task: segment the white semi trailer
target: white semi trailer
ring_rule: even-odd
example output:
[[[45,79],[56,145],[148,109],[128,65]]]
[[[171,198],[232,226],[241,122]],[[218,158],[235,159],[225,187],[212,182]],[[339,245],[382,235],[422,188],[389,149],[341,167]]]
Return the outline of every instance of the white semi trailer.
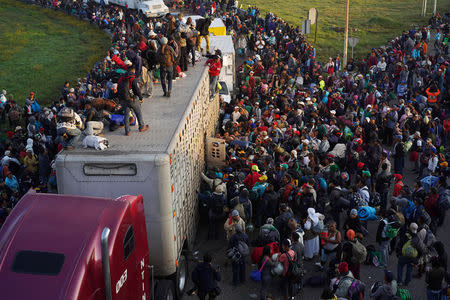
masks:
[[[144,201],[145,218],[150,257],[150,265],[154,267],[155,275],[159,278],[174,279],[176,291],[167,291],[181,296],[185,288],[187,269],[185,253],[191,249],[195,238],[198,216],[197,190],[200,183],[200,174],[205,166],[205,143],[207,138],[213,136],[218,118],[219,102],[217,96],[211,101],[209,95],[209,76],[203,60],[187,72],[187,77],[176,81],[170,98],[162,97],[162,91],[155,86],[154,96],[142,105],[143,116],[150,126],[148,132],[140,133],[132,127],[132,136],[125,136],[123,128],[110,133],[105,132],[105,136],[109,141],[110,147],[105,151],[77,148],[71,151],[63,151],[56,157],[56,170],[58,185],[58,193],[63,194],[115,198],[125,194],[135,195],[142,194]]]

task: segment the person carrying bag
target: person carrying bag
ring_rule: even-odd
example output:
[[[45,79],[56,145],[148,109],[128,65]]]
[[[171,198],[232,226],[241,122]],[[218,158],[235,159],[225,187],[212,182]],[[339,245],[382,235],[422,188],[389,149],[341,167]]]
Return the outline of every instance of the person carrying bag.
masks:
[[[250,273],[250,277],[253,281],[257,282],[261,282],[261,286],[260,297],[261,300],[266,299],[268,288],[269,290],[272,280],[272,276],[271,271],[275,264],[270,258],[271,254],[271,250],[270,246],[264,246],[260,262],[259,264],[260,266],[259,270],[254,270]]]

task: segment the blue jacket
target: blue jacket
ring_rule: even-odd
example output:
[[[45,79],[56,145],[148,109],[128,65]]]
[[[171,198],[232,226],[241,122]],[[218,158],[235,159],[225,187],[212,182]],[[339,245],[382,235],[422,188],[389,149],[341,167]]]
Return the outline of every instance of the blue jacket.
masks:
[[[210,263],[202,262],[197,265],[192,273],[192,279],[199,291],[205,292],[207,293],[213,290],[217,287],[216,281],[221,281],[221,275],[217,268]]]
[[[40,106],[36,100],[32,103],[31,104],[32,112],[35,113],[39,113],[41,109]]]

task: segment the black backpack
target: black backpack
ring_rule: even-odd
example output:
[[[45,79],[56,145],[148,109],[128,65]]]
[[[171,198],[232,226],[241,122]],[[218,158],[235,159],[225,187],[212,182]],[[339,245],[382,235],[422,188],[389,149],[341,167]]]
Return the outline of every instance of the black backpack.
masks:
[[[297,261],[293,261],[288,253],[286,253],[286,255],[288,259],[289,265],[287,275],[290,281],[295,282],[300,282],[304,274],[304,272],[301,266]]]
[[[223,214],[224,205],[222,201],[222,196],[214,193],[212,195],[213,201],[213,205],[212,209],[213,213],[218,214]]]
[[[381,197],[379,192],[373,192],[370,194],[370,198],[369,205],[372,207],[380,206],[381,204]]]
[[[146,53],[146,60],[148,65],[148,69],[154,69],[155,67],[158,63],[158,57],[156,51],[152,50],[147,50]]]
[[[118,86],[118,95],[120,100],[124,100],[130,102],[132,102],[134,99],[134,93],[132,89],[131,90],[131,85],[132,81],[130,80],[131,78],[127,76],[124,76]]]

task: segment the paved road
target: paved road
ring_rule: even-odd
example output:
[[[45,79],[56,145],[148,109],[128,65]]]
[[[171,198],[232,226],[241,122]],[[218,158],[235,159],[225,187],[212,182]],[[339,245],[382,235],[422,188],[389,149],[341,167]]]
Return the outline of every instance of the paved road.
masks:
[[[235,288],[231,286],[232,276],[231,266],[225,256],[226,242],[224,232],[222,234],[222,240],[210,241],[206,240],[207,234],[207,226],[199,226],[200,229],[198,233],[195,249],[200,250],[201,257],[207,251],[213,254],[215,263],[219,265],[222,271],[223,279],[220,285],[223,293],[218,299],[231,299],[235,300],[254,299],[259,296],[260,284],[252,282],[249,278],[249,272],[255,268],[251,266],[250,258],[247,259],[247,280],[246,284]],[[361,278],[367,285],[371,285],[372,283],[383,279],[383,270],[373,266],[361,265]],[[425,284],[424,279],[413,279],[409,286],[413,300],[417,300],[426,299],[425,292]],[[305,287],[300,295],[294,299],[319,299],[323,288],[319,288]],[[446,228],[450,228],[450,222],[448,217],[445,223],[438,231],[438,238],[442,241],[449,252],[450,235],[445,233]],[[369,223],[369,235],[364,242],[365,245],[373,244],[376,245],[375,240],[376,229],[378,222],[373,221]],[[413,165],[406,161],[405,176],[404,183],[412,187],[414,182],[415,174],[409,171]],[[307,262],[305,265],[307,271],[306,278],[315,274],[322,273],[313,264],[313,262]],[[282,299],[280,293],[279,283],[275,280],[272,285],[271,290],[276,299]],[[390,257],[388,266],[396,276],[397,259],[394,255]],[[192,288],[192,282],[187,286]],[[366,295],[366,299],[370,299]]]

